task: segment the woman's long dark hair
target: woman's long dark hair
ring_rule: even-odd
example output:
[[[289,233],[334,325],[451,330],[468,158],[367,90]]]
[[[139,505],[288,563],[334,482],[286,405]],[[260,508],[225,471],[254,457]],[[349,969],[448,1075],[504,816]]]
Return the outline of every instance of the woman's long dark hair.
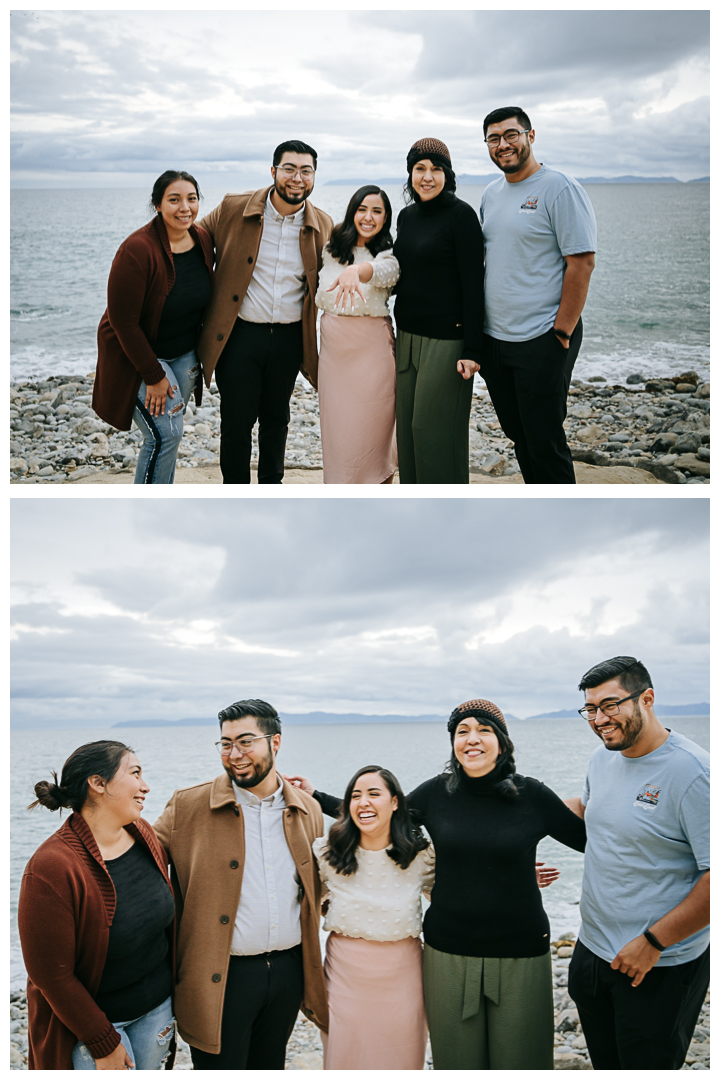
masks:
[[[43,779],[34,785],[36,800],[28,805],[27,810],[42,805],[53,812],[64,807],[79,813],[88,798],[88,778],[96,775],[108,782],[115,776],[125,755],[133,752],[131,748],[118,741],[110,740],[100,740],[82,746],[75,750],[66,761],[63,767],[60,783],[58,783],[57,773],[53,771],[54,783]]]
[[[387,851],[387,855],[402,869],[406,869],[412,862],[417,854],[429,846],[429,841],[412,821],[406,799],[396,777],[387,769],[373,765],[360,768],[349,782],[341,805],[339,818],[330,828],[327,840],[326,855],[329,864],[338,872],[348,876],[356,872],[358,868],[356,852],[360,842],[360,831],[350,815],[351,796],[359,777],[368,773],[378,773],[391,795],[397,798],[398,805],[392,816],[390,825],[392,845]]]
[[[490,776],[494,773],[498,780],[494,788],[494,792],[504,798],[513,799],[518,795],[518,786],[515,779],[516,767],[514,756],[514,746],[508,735],[495,723],[487,717],[478,718],[481,723],[492,727],[496,734],[498,739],[500,751],[493,770]],[[452,792],[457,790],[465,773],[455,754],[453,745],[450,759],[447,763],[445,771],[447,790]],[[461,720],[461,715],[455,716],[451,714],[448,726],[452,745],[454,742],[455,731]]]
[[[346,210],[344,220],[333,228],[327,246],[329,253],[343,265],[351,265],[354,261],[353,249],[357,244],[357,231],[354,220],[357,210],[368,195],[379,194],[383,199],[386,215],[383,227],[364,245],[374,258],[379,252],[392,248],[392,238],[390,232],[392,221],[392,211],[389,199],[385,191],[375,185],[365,185],[353,194]]]

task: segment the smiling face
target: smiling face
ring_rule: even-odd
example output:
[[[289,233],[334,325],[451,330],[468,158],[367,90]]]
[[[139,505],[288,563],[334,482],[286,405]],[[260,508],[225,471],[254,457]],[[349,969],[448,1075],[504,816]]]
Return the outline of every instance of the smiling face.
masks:
[[[494,163],[506,174],[513,174],[522,170],[531,157],[535,133],[532,129],[529,133],[520,135],[517,141],[511,144],[501,138],[499,145],[494,148],[488,147],[489,154]],[[497,135],[502,136],[505,131],[524,131],[524,126],[515,116],[501,122],[489,125],[485,136]]]
[[[500,746],[497,734],[492,726],[483,720],[471,717],[461,721],[457,726],[453,739],[453,747],[456,758],[465,772],[472,777],[483,776],[493,770],[500,752]]]
[[[628,750],[636,743],[643,733],[646,721],[642,705],[651,705],[654,696],[652,690],[645,691],[638,699],[622,702],[616,715],[608,717],[601,711],[603,705],[609,705],[628,697],[628,691],[623,688],[618,680],[614,679],[585,691],[586,704],[598,707],[595,719],[587,721],[591,728],[609,750],[618,751]]]
[[[313,156],[309,154],[296,153],[285,151],[277,167],[271,167],[271,173],[277,194],[287,203],[291,205],[300,205],[313,192],[315,173]]]
[[[236,740],[243,737],[261,736],[253,742],[251,749],[243,750],[235,746],[227,757],[223,756],[221,760],[226,772],[239,788],[254,789],[267,778],[274,776],[275,756],[280,746],[281,738],[280,733],[265,738],[256,718],[248,716],[237,720],[224,721],[221,728],[221,739]]]
[[[124,825],[136,820],[141,816],[145,798],[150,789],[142,776],[142,768],[136,755],[131,752],[124,755],[117,771],[111,780],[104,783],[103,809],[111,811],[120,823]]]
[[[422,202],[426,202],[436,197],[440,194],[444,187],[446,179],[444,171],[441,166],[433,164],[429,159],[423,159],[413,166],[411,174],[411,183],[414,190],[419,196]]]
[[[199,204],[198,194],[193,184],[184,180],[178,180],[169,184],[164,193],[160,205],[155,208],[159,211],[170,234],[185,233],[194,222],[198,214]]]
[[[398,805],[397,797],[391,795],[382,777],[377,773],[369,772],[361,775],[357,780],[351,793],[349,810],[351,818],[361,833],[361,846],[386,847],[391,843],[390,829],[392,816]]]
[[[363,246],[382,229],[386,219],[386,212],[381,194],[371,194],[366,197],[356,211],[353,219],[357,234],[357,246]]]

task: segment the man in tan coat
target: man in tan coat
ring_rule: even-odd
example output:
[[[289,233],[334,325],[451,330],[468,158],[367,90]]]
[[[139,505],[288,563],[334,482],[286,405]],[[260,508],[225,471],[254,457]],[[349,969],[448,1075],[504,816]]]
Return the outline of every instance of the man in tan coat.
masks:
[[[249,483],[253,426],[259,420],[258,483],[281,483],[284,473],[284,458],[290,412],[289,403],[299,369],[316,387],[318,361],[315,296],[323,249],[333,225],[332,219],[307,201],[314,185],[317,156],[312,146],[298,140],[288,140],[276,148],[271,169],[272,187],[237,195],[226,195],[221,204],[198,223],[209,232],[216,250],[215,284],[197,348],[208,387],[213,373],[221,396],[221,436],[220,463],[224,483]]]
[[[178,923],[175,1011],[180,1035],[190,1044],[194,1069],[284,1069],[286,1045],[299,1010],[326,1032],[328,1011],[319,940],[320,884],[311,848],[312,841],[323,834],[323,816],[316,801],[279,778],[274,762],[281,740],[279,716],[269,704],[256,698],[235,703],[219,713],[221,738],[217,745],[225,773],[214,780],[175,792],[153,828],[168,854],[176,903]]]

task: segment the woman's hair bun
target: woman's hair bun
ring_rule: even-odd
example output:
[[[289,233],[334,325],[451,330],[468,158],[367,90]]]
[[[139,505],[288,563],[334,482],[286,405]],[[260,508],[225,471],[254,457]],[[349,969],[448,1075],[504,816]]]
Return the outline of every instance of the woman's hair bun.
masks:
[[[43,780],[35,784],[34,788],[36,799],[27,809],[33,808],[38,805],[41,805],[52,811],[67,807],[69,805],[66,794],[57,782],[57,774],[53,772],[54,782]]]

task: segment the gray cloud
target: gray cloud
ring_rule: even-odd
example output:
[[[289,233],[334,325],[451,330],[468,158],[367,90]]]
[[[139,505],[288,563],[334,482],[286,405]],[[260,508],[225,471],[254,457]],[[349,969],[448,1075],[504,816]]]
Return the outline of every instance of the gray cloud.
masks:
[[[272,147],[282,139],[299,132],[321,151],[322,179],[355,175],[364,168],[385,175],[402,175],[405,151],[418,135],[430,132],[445,139],[461,172],[491,171],[479,129],[484,113],[501,104],[522,104],[531,115],[547,160],[580,173],[661,172],[688,178],[708,172],[708,11],[651,11],[377,12],[377,24],[363,28],[345,12],[286,13],[280,29],[274,12],[186,13],[181,25],[168,26],[160,12],[133,12],[131,20],[114,12],[12,13],[13,169],[24,174],[63,172],[155,173],[178,159],[212,173],[237,169],[251,180],[265,172]]]
[[[16,500],[13,509],[17,641],[13,650],[13,715],[17,722],[42,726],[115,722],[119,719],[214,715],[223,704],[242,695],[268,697],[286,711],[443,712],[453,700],[483,693],[521,716],[574,702],[578,676],[600,658],[620,653],[638,654],[656,672],[665,701],[698,700],[707,693],[708,623],[706,588],[708,506],[705,500],[684,501],[683,514],[667,499],[476,499],[440,500],[166,500],[138,505],[134,500]]]

